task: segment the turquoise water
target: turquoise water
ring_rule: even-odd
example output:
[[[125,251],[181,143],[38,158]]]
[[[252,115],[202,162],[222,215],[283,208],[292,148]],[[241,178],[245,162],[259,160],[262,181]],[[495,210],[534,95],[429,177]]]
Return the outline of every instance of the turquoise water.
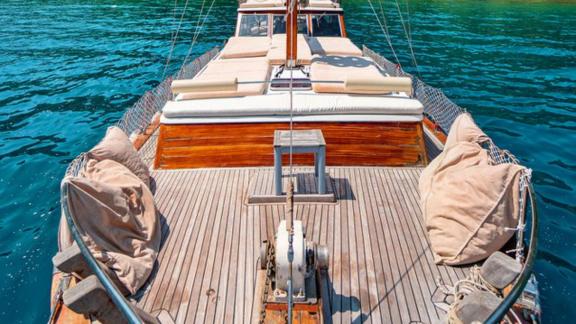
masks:
[[[51,257],[56,251],[56,233],[59,216],[58,185],[68,162],[79,153],[90,148],[100,139],[107,125],[113,122],[145,91],[155,86],[162,77],[170,46],[171,33],[175,30],[174,0],[3,1],[0,5],[0,158],[3,171],[0,175],[0,284],[0,322],[46,322],[49,312]],[[501,146],[514,152],[522,162],[533,169],[541,219],[540,246],[536,269],[540,283],[545,323],[564,322],[576,317],[576,310],[570,303],[576,296],[576,82],[576,5],[566,1],[438,1],[410,0],[409,5],[412,43],[420,74],[425,81],[444,90],[453,100],[473,113],[481,127]],[[389,57],[393,56],[367,1],[344,1],[349,35],[358,45],[363,43]],[[217,0],[192,52],[196,56],[223,41],[233,32],[236,2]],[[386,1],[384,6],[393,44],[405,69],[416,73],[394,2]],[[168,72],[173,72],[185,56],[201,6],[201,1],[191,1]],[[401,1],[401,9],[406,10],[406,2]]]

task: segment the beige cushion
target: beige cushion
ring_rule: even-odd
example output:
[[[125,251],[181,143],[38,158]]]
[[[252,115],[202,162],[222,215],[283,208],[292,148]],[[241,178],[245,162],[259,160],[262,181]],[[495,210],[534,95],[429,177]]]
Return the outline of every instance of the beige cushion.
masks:
[[[171,89],[174,94],[186,92],[194,92],[217,91],[237,91],[238,86],[237,83],[237,78],[223,78],[220,80],[209,80],[207,81],[198,79],[186,80],[176,80],[172,81],[171,85]]]
[[[357,47],[350,39],[343,37],[312,37],[308,40],[312,54],[327,55],[357,56],[362,56],[362,50]]]
[[[341,6],[337,3],[331,1],[333,0],[309,0],[308,5],[308,7],[321,8],[338,8]]]
[[[384,93],[389,92],[404,92],[412,96],[412,79],[409,77],[398,77],[368,78],[356,75],[351,75],[346,78],[344,86],[347,91],[352,92],[358,92],[362,91],[373,92],[380,92]]]
[[[436,262],[451,265],[467,264],[483,260],[502,247],[515,233],[505,229],[514,227],[518,224],[519,202],[519,180],[523,167],[515,164],[507,164],[493,165],[486,150],[481,147],[475,139],[483,139],[484,133],[479,129],[457,120],[454,124],[448,136],[452,138],[449,145],[445,147],[444,151],[423,170],[419,183],[422,210],[432,249]],[[468,135],[461,138],[470,140],[456,140],[456,135],[464,132]],[[459,116],[465,119],[470,116]]]
[[[269,37],[231,37],[228,41],[224,47],[221,52],[220,58],[224,59],[241,58],[258,57],[262,57],[266,56],[268,52],[270,47],[271,41]]]
[[[259,8],[278,7],[284,7],[285,5],[285,1],[283,0],[248,0],[245,2],[240,4],[240,8]]]
[[[271,64],[279,65],[280,64],[284,64],[286,60],[286,34],[275,34],[272,38],[271,46],[267,56]],[[306,65],[310,64],[312,59],[312,55],[305,36],[302,34],[297,34],[297,63]]]
[[[93,148],[87,154],[90,159],[95,159],[100,161],[109,159],[120,163],[126,167],[143,181],[148,186],[150,182],[150,176],[148,168],[141,159],[129,138],[120,128],[113,126],[108,128],[105,137]]]
[[[354,86],[346,86],[346,80],[374,80],[370,82],[386,83],[389,78],[383,75],[372,61],[366,58],[350,56],[314,56],[310,70],[310,76],[312,81],[341,81],[339,83],[313,82],[312,87],[315,92],[320,93],[341,93],[364,94],[388,94],[392,92],[388,87]]]
[[[97,161],[89,160],[80,177],[69,177],[64,180],[69,187],[68,205],[78,227],[84,242],[96,259],[105,265],[117,275],[118,279],[130,293],[134,294],[146,281],[152,271],[160,245],[161,237],[160,225],[156,212],[153,196],[148,187],[136,176],[120,163],[110,160]]]
[[[243,59],[237,59],[217,60],[210,62],[202,72],[193,79],[197,81],[208,82],[226,82],[234,78],[239,82],[255,82],[246,84],[237,84],[236,90],[216,90],[188,92],[182,93],[178,99],[183,100],[192,99],[211,98],[236,97],[263,94],[268,84],[264,82],[268,80],[270,69],[270,65],[267,58],[245,58]]]

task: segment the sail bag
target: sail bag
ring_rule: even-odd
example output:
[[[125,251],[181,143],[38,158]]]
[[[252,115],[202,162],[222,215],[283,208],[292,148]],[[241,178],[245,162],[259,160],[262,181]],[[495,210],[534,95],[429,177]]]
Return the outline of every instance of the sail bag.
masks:
[[[161,238],[160,223],[157,215],[152,192],[142,180],[123,165],[115,161],[109,160],[89,160],[80,176],[64,178],[69,186],[68,205],[83,240],[95,258],[115,273],[119,280],[131,294],[135,293],[147,280],[154,266],[160,245]],[[61,245],[68,246],[72,243],[68,228],[61,221],[60,234]],[[62,242],[62,238],[68,241]]]
[[[141,159],[129,138],[123,130],[115,126],[108,127],[105,137],[94,147],[88,152],[88,158],[100,161],[107,160],[113,160],[123,165],[136,175],[148,186],[150,182],[150,176],[148,168]]]
[[[478,128],[469,114],[461,114],[454,122],[447,139],[444,151],[433,160],[422,172],[419,183],[422,210],[435,262],[439,264],[457,265],[473,263],[484,259],[503,247],[514,234],[513,228],[518,225],[519,203],[519,182],[523,167],[519,165],[508,163],[496,164],[481,144],[490,139]]]

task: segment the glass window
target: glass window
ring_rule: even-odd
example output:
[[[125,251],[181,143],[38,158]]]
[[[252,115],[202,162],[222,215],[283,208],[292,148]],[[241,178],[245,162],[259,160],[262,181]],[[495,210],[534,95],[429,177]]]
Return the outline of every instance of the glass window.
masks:
[[[264,15],[257,14],[259,15],[242,15],[241,20],[239,32],[239,36],[268,36],[268,15],[264,14]]]
[[[339,37],[341,36],[339,20],[339,16],[332,14],[325,14],[321,15],[312,15],[312,26],[313,36],[332,36]]]
[[[285,34],[286,32],[286,16],[284,15],[274,15],[273,20],[273,34]],[[306,15],[299,15],[297,20],[298,28],[298,33],[301,34],[308,34],[308,31]]]

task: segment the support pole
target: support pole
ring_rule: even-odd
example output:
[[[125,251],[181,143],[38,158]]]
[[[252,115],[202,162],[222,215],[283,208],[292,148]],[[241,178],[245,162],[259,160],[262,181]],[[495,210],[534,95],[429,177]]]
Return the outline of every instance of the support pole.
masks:
[[[286,26],[286,68],[293,68],[296,66],[297,58],[297,37],[298,29],[297,25],[298,9],[298,0],[289,0],[287,3]]]

